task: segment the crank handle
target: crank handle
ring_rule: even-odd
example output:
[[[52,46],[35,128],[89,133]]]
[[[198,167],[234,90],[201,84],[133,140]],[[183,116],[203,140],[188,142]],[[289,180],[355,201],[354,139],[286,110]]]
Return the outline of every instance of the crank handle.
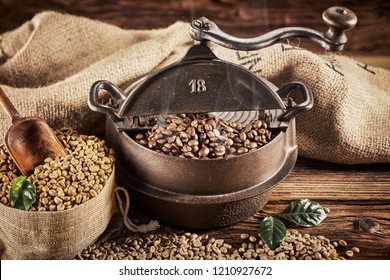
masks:
[[[216,24],[204,17],[198,19],[193,21],[190,26],[190,34],[193,39],[199,41],[211,41],[227,48],[246,51],[261,49],[272,45],[282,40],[296,37],[309,39],[321,45],[325,50],[334,51],[341,51],[347,39],[345,31],[353,28],[357,22],[357,17],[355,13],[348,9],[343,7],[332,7],[324,11],[322,15],[324,21],[329,27],[328,32],[322,33],[313,29],[301,27],[290,27],[280,28],[254,38],[240,38],[232,36],[220,30]]]

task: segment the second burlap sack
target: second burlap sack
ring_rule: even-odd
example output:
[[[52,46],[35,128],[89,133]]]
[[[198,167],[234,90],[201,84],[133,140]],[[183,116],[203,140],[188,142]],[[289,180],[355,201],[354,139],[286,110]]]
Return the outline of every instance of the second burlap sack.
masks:
[[[91,133],[104,126],[104,116],[90,111],[87,105],[87,98],[91,85],[97,80],[108,80],[120,86],[125,84],[136,78],[180,59],[192,43],[188,33],[189,24],[179,22],[163,29],[155,30],[124,30],[114,26],[85,18],[51,12],[45,12],[39,14],[16,30],[0,35],[0,83],[6,93],[22,115],[40,115],[53,127],[69,126],[79,131]],[[390,162],[390,141],[389,137],[390,123],[390,100],[389,96],[390,72],[384,69],[373,67],[341,55],[327,54],[317,55],[303,49],[282,44],[278,44],[262,50],[250,52],[238,52],[211,45],[218,57],[241,65],[272,82],[279,87],[287,82],[298,80],[307,84],[312,90],[315,100],[313,109],[297,117],[297,137],[300,156],[315,159],[347,164]],[[1,114],[0,133],[3,136],[10,123],[5,114]]]

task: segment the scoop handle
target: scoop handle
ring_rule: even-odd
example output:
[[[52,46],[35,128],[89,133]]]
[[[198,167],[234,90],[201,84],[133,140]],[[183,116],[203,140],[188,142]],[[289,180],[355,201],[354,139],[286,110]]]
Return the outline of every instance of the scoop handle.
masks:
[[[4,110],[8,115],[12,121],[12,123],[16,122],[20,117],[20,115],[4,92],[0,86],[0,102]]]

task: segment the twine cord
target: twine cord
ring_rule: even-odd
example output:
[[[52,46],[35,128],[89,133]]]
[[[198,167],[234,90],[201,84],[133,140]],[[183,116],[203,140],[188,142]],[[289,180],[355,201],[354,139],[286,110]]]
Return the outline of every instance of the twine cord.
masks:
[[[159,223],[155,220],[151,220],[148,224],[144,224],[138,225],[132,222],[128,215],[129,210],[130,206],[130,198],[128,192],[124,187],[118,186],[115,191],[116,198],[118,203],[119,209],[121,213],[123,218],[123,222],[127,229],[133,232],[147,233],[148,232],[153,231],[159,228]],[[125,205],[123,205],[123,202],[121,197],[118,191],[122,191],[125,197]]]

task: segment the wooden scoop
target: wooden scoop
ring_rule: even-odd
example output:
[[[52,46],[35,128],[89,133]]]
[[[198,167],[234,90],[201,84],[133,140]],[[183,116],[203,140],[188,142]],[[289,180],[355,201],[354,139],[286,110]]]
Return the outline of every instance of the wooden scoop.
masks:
[[[30,175],[36,166],[43,164],[45,159],[49,157],[51,158],[60,157],[68,154],[52,130],[44,120],[37,116],[25,117],[21,117],[2,89],[0,87],[0,103],[12,121],[12,125],[7,132],[4,139],[5,144],[14,162],[23,175]]]

